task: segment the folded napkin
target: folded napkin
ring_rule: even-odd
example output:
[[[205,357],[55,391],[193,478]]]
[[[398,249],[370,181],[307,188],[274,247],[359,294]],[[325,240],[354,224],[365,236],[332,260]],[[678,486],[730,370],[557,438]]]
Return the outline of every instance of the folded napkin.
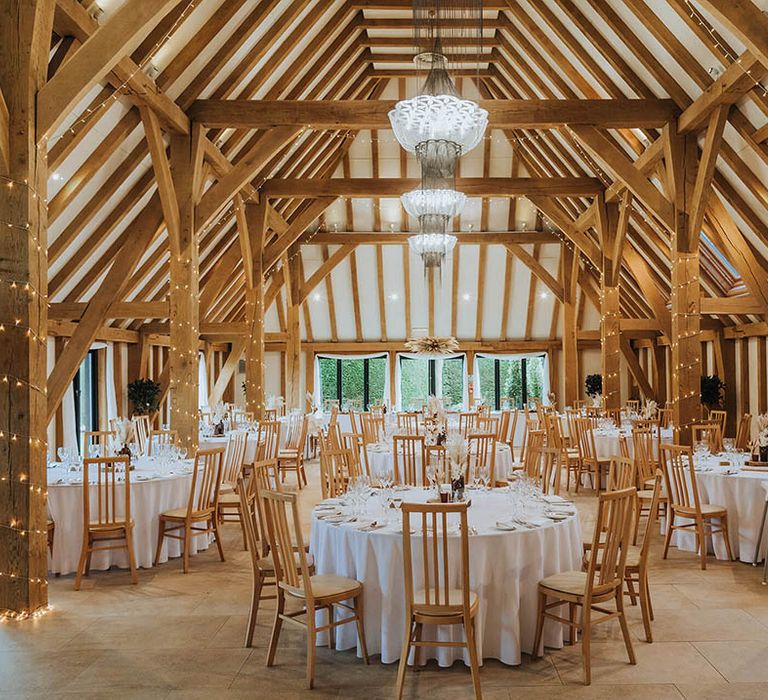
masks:
[[[564,503],[570,503],[562,497],[557,495],[545,495],[541,497],[543,501],[549,504]]]
[[[540,516],[531,516],[533,517],[521,518],[517,518],[516,521],[521,524],[530,528],[541,527],[549,524],[550,522],[547,518]]]

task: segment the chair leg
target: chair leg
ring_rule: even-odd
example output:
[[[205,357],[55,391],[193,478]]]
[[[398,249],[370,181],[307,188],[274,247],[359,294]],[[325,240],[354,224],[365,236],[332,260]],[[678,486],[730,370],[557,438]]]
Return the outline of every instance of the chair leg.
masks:
[[[185,522],[184,529],[183,552],[183,573],[189,573],[189,564],[191,541],[191,523]]]
[[[582,607],[582,618],[581,622],[582,644],[583,674],[585,685],[591,685],[591,650],[590,646],[591,636],[591,610],[589,605],[584,604]]]
[[[414,641],[417,644],[414,644],[414,667],[418,667],[420,665],[421,653],[422,647],[416,645],[423,640],[423,623],[415,623]]]
[[[367,645],[365,637],[364,622],[364,616],[363,595],[359,594],[353,601],[356,617],[356,623],[361,651],[365,664],[369,665],[369,659],[367,649]]]
[[[533,648],[531,654],[532,658],[536,658],[542,655],[542,643],[545,607],[546,603],[546,594],[539,592],[538,595],[538,602],[537,625]]]
[[[722,535],[724,539],[728,558],[729,561],[734,561],[730,540],[728,527],[727,514],[720,519],[721,521]]]
[[[252,595],[246,632],[245,647],[251,647],[257,619],[261,593],[263,587],[264,577],[260,571],[255,573],[253,581]]]
[[[335,648],[335,629],[332,624],[334,620],[334,609],[332,604],[327,606],[328,620],[329,627],[328,634],[328,646],[331,650]]]
[[[215,539],[220,558],[220,561],[224,562],[225,558],[223,549],[223,545],[220,534],[218,524],[214,518],[212,521],[212,527],[214,531],[215,535]]]
[[[273,666],[278,642],[282,625],[282,620],[281,616],[284,611],[285,603],[285,596],[281,589],[278,588],[275,615],[267,656],[266,665],[269,667]]]
[[[126,545],[128,552],[129,562],[132,584],[135,586],[138,582],[136,567],[136,560],[134,548],[132,527],[126,530]]]
[[[402,698],[405,676],[413,631],[413,616],[409,613],[408,620],[408,624],[404,639],[399,662],[397,679],[396,684],[396,696],[398,699]]]
[[[634,583],[630,575],[626,575],[625,580],[628,594],[632,605],[635,606],[637,605],[637,600],[638,596],[634,588]]]
[[[701,560],[701,569],[706,571],[706,560],[707,556],[706,539],[703,521],[697,519],[695,528],[696,530],[696,537]]]
[[[470,667],[474,691],[476,700],[480,700],[482,697],[480,682],[478,657],[475,639],[474,628],[474,621],[465,619],[464,622],[465,633],[470,660]]]
[[[74,589],[79,591],[81,586],[81,579],[85,568],[85,564],[87,557],[89,549],[88,542],[84,540],[82,546],[80,559],[78,564],[76,577]]]
[[[311,690],[314,686],[315,664],[316,641],[315,610],[307,609],[306,619],[307,623],[307,661],[306,682],[307,688]]]
[[[756,542],[754,555],[753,560],[754,566],[760,561],[759,558],[760,546],[762,539],[764,531],[765,526],[766,516],[768,516],[768,498],[766,498],[759,532]]]
[[[623,606],[623,592],[621,587],[617,587],[616,602],[617,609],[619,612],[619,620],[624,640],[625,645],[629,659],[629,663],[632,665],[636,665],[636,660],[633,648],[630,634]]]
[[[569,620],[571,624],[569,628],[569,646],[573,646],[576,641],[576,629],[575,625],[576,615],[576,604],[571,602],[569,605]]]
[[[652,643],[651,615],[650,602],[650,595],[648,585],[647,576],[641,572],[640,576],[639,585],[640,605],[646,640],[648,643]]]
[[[667,559],[669,549],[672,537],[674,520],[675,516],[674,511],[668,507],[666,515],[666,530],[663,554],[663,559]]]
[[[159,522],[158,537],[156,551],[153,563],[153,566],[157,566],[160,558],[161,554],[162,545],[164,540],[165,524],[162,517]]]

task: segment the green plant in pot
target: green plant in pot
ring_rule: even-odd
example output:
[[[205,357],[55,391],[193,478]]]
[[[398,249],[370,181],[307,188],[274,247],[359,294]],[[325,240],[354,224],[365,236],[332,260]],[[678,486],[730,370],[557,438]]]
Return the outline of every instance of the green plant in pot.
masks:
[[[133,407],[133,415],[153,415],[159,408],[161,388],[160,384],[150,379],[137,379],[128,384],[127,391],[128,398]]]
[[[592,398],[599,395],[602,395],[603,386],[602,375],[598,373],[587,375],[585,379],[585,388],[586,394]]]
[[[700,382],[700,393],[701,403],[706,406],[711,410],[721,407],[724,396],[725,383],[716,375],[702,375]]]

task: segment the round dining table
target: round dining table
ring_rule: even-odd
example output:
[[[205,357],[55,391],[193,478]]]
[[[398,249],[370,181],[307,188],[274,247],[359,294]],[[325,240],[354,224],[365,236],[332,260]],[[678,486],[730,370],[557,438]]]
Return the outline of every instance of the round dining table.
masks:
[[[507,488],[487,491],[466,490],[471,503],[468,511],[470,588],[478,594],[480,603],[475,622],[479,658],[497,659],[508,665],[520,665],[522,652],[531,653],[534,641],[537,615],[537,584],[545,576],[581,568],[582,538],[578,516],[573,506],[561,500],[555,507],[538,500],[530,502],[516,522],[511,519],[512,505]],[[387,507],[387,492],[379,491],[365,500],[361,514],[352,516],[343,499],[320,504],[313,513],[310,548],[318,574],[332,574],[357,579],[363,583],[365,632],[368,654],[380,654],[383,664],[399,660],[406,627],[402,519],[400,511]],[[437,659],[440,666],[449,666],[458,658],[469,664],[465,650],[455,647],[426,647],[426,656]],[[449,531],[449,553],[451,586],[458,587],[460,574],[458,553],[461,540],[457,532]],[[463,633],[459,626],[424,627],[424,639],[458,640]],[[338,649],[354,649],[358,642],[354,624],[337,627],[336,644]],[[408,488],[389,493],[406,502],[423,502],[434,496],[428,489]],[[564,642],[562,625],[546,623],[544,633],[546,646],[560,648]],[[421,546],[417,542],[414,546],[414,584],[417,590],[422,584]],[[545,516],[545,511],[559,509],[557,521]]]
[[[160,512],[187,506],[191,486],[193,461],[167,462],[151,457],[139,457],[132,460],[135,467],[130,474],[131,515],[134,521],[134,543],[137,568],[152,568],[157,542]],[[55,524],[54,546],[48,569],[56,574],[70,574],[77,570],[83,537],[83,476],[82,465],[74,471],[59,463],[52,463],[48,470],[48,513]],[[93,552],[91,570],[105,570],[113,566],[129,568],[127,551],[122,549]],[[181,555],[182,541],[166,538],[161,551],[160,563]],[[192,538],[191,553],[207,548],[210,540],[206,535]],[[124,483],[117,486],[118,514],[123,515]],[[91,505],[96,501],[96,485],[88,484]]]
[[[766,501],[768,495],[763,485],[768,481],[768,471],[751,470],[743,464],[747,456],[736,457],[730,465],[725,463],[729,461],[723,454],[704,457],[695,457],[694,466],[698,490],[701,503],[718,505],[727,508],[730,542],[734,557],[744,563],[755,563],[755,553]],[[673,534],[672,545],[687,551],[697,551],[693,532],[677,531]],[[727,553],[723,538],[719,533],[708,539],[708,550],[720,560],[727,560]],[[757,560],[761,560],[765,555],[768,532],[764,532]]]
[[[382,473],[386,470],[393,474],[394,468],[394,458],[392,442],[386,442],[374,443],[367,445],[368,461],[371,476]],[[495,477],[498,482],[507,479],[512,471],[513,463],[511,449],[507,444],[496,442]]]

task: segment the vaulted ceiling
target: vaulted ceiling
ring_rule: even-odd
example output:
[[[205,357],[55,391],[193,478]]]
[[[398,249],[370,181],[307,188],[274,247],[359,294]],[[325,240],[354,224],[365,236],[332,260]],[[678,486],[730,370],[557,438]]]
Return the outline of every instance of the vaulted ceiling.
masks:
[[[416,94],[424,76],[414,65],[410,0],[372,2],[301,0],[180,0],[130,57],[121,58],[104,83],[95,86],[49,138],[49,287],[53,318],[76,318],[78,306],[96,294],[107,272],[138,239],[151,240],[135,269],[127,270],[122,302],[160,302],[169,291],[169,241],[162,218],[151,150],[164,148],[174,130],[189,128],[187,112],[199,98],[265,100],[401,99]],[[768,309],[768,146],[768,96],[762,82],[768,63],[759,43],[768,33],[767,25],[735,27],[728,21],[744,4],[719,0],[485,0],[483,41],[475,62],[452,71],[462,95],[474,99],[671,98],[682,114],[678,124],[701,130],[700,145],[706,149],[707,125],[714,107],[731,104],[714,176],[714,191],[703,222],[702,284],[718,323],[729,325],[763,318]],[[302,327],[305,340],[401,340],[421,328],[465,338],[507,339],[552,338],[559,336],[560,257],[564,246],[598,249],[597,218],[591,197],[473,196],[455,225],[460,243],[439,277],[425,277],[419,259],[408,252],[406,232],[415,230],[396,197],[290,197],[272,198],[274,230],[291,226],[301,231],[300,245],[287,253],[300,256],[304,277]],[[654,205],[667,189],[661,129],[489,129],[482,144],[461,160],[461,178],[587,176],[603,183],[606,197],[625,206],[628,227],[621,278],[623,315],[640,319],[662,319],[670,294],[669,231],[663,208]],[[401,178],[418,176],[417,163],[400,148],[391,130],[317,130],[298,125],[286,131],[267,159],[253,157],[264,145],[264,131],[216,127],[205,132],[204,186],[209,193],[235,165],[256,161],[251,178],[230,203],[209,210],[199,233],[202,326],[243,320],[245,283],[237,228],[242,203],[256,199],[265,183],[290,178]],[[58,0],[49,72],[52,76],[124,2],[113,0]],[[579,317],[581,329],[597,329],[599,276],[593,261],[581,254]],[[284,257],[273,264],[267,283],[267,329],[275,332],[285,328]],[[136,306],[148,312],[110,322],[127,328],[163,328],[162,306]],[[152,130],[146,104],[164,131]]]

